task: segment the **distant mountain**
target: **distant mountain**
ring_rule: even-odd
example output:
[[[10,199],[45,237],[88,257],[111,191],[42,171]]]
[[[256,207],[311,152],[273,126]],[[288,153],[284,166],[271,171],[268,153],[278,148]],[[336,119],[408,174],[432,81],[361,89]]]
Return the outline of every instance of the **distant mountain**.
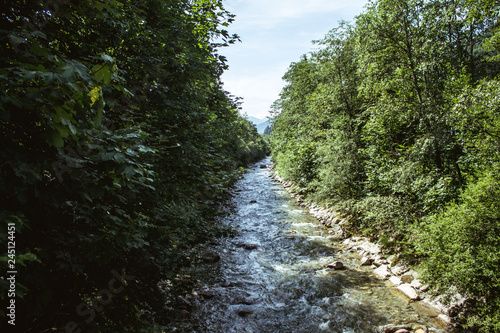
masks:
[[[265,121],[257,125],[257,129],[259,133],[263,134],[265,130],[269,125],[270,127],[270,123],[268,119],[267,121]]]
[[[270,124],[269,120],[266,118],[263,119],[255,117],[249,116],[248,115],[247,119],[257,126],[256,127],[259,133],[264,134],[265,130]]]
[[[247,119],[256,125],[258,125],[262,123],[268,121],[264,118],[265,119],[257,118],[252,116],[248,116]]]

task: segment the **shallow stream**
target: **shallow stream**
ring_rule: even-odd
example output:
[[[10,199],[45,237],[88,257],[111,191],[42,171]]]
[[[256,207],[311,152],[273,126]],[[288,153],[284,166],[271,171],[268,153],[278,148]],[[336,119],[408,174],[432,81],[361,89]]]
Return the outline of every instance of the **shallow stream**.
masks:
[[[199,323],[198,332],[308,332],[378,332],[383,325],[404,324],[415,328],[419,325],[430,332],[446,332],[432,313],[409,302],[395,291],[388,283],[376,279],[370,269],[360,267],[359,256],[348,251],[328,233],[328,229],[309,214],[307,209],[299,206],[285,191],[282,185],[271,178],[268,170],[259,166],[270,162],[265,160],[251,169],[238,183],[233,199],[236,212],[227,217],[225,222],[239,231],[235,237],[222,240],[214,249],[220,254],[220,278],[205,288],[216,296],[200,303],[193,314]],[[339,260],[347,267],[343,270],[330,269],[326,265]]]

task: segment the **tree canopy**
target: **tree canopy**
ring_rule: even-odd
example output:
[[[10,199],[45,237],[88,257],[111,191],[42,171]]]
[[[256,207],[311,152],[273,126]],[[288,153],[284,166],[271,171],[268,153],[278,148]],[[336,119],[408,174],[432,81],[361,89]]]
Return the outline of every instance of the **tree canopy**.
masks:
[[[499,183],[498,173],[500,152],[498,106],[500,74],[498,40],[500,34],[499,1],[391,0],[370,1],[352,25],[343,21],[321,40],[316,41],[317,49],[291,65],[284,78],[287,84],[274,106],[273,130],[271,136],[272,154],[276,169],[285,179],[294,181],[305,198],[335,208],[349,219],[348,232],[370,235],[390,249],[402,252],[409,263],[421,263],[424,277],[443,292],[454,290],[468,297],[473,306],[459,316],[465,326],[478,327],[485,332],[499,330],[500,274],[494,267],[500,267],[499,218],[500,198],[495,194]]]

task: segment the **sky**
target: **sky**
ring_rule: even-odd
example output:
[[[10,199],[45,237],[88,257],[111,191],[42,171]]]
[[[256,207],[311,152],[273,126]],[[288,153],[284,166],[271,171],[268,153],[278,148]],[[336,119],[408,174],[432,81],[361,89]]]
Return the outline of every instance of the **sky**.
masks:
[[[279,98],[279,94],[285,84],[282,78],[292,62],[299,61],[301,56],[314,50],[313,40],[321,39],[342,20],[352,22],[355,16],[361,13],[367,0],[224,0],[225,9],[236,15],[235,21],[229,26],[228,32],[239,34],[241,41],[220,50],[219,53],[227,57],[229,68],[222,76],[223,88],[236,96],[243,98],[242,113],[259,118],[266,118],[273,102]]]

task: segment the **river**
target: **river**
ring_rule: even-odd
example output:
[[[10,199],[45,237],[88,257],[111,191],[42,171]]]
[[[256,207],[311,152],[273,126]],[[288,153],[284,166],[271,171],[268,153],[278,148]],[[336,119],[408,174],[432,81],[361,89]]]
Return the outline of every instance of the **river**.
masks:
[[[268,169],[260,168],[261,164],[270,164],[268,159],[254,166],[238,183],[233,198],[235,212],[226,217],[225,222],[238,230],[235,237],[223,239],[213,249],[221,255],[219,277],[205,288],[215,296],[200,303],[192,315],[199,323],[196,332],[254,332],[302,332],[306,333],[321,332],[379,332],[384,325],[408,325],[415,331],[420,327],[425,332],[446,332],[432,313],[418,307],[398,294],[389,283],[376,279],[370,269],[359,266],[359,256],[342,247],[342,242],[332,238],[327,229],[291,198],[281,184],[272,179]],[[339,260],[347,267],[343,270],[333,270],[326,265]]]

